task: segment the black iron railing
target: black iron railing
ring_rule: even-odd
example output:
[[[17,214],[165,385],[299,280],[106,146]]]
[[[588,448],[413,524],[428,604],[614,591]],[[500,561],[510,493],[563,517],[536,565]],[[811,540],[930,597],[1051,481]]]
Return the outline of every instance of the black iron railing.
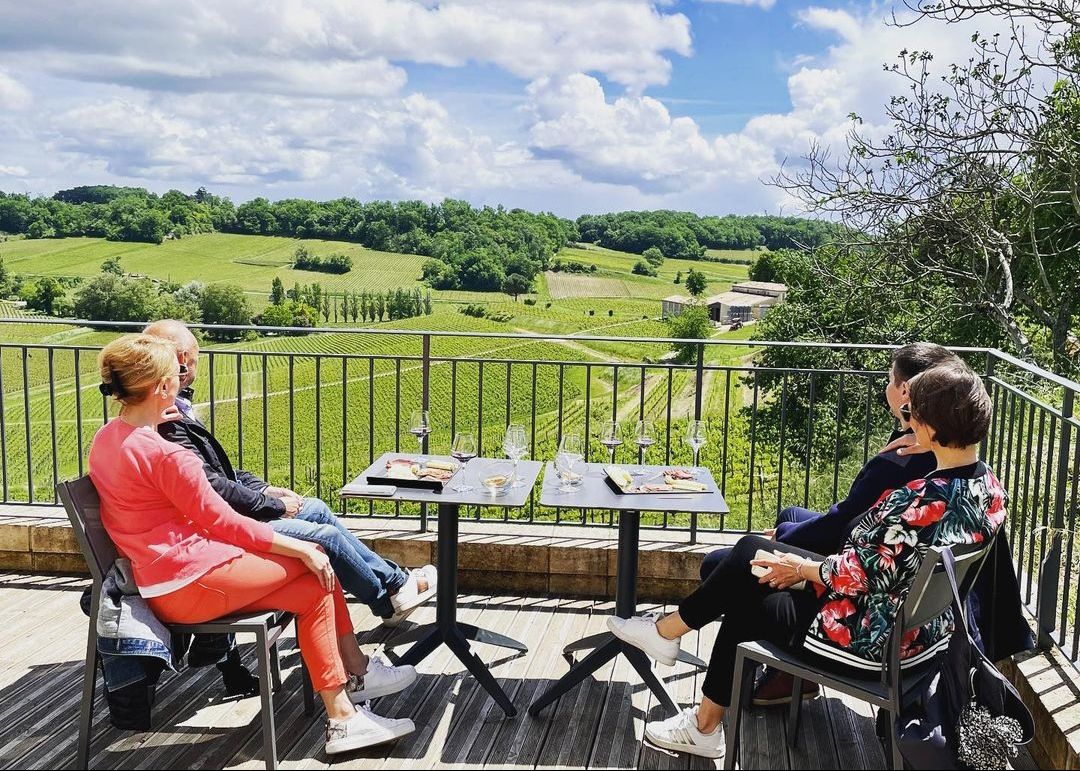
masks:
[[[602,420],[619,419],[628,426],[644,418],[656,423],[656,440],[647,461],[689,464],[691,451],[681,440],[687,419],[706,420],[710,433],[700,461],[712,470],[732,511],[724,516],[644,515],[647,526],[701,532],[751,532],[771,525],[779,509],[792,504],[823,510],[843,494],[865,460],[880,449],[894,424],[882,405],[889,347],[723,340],[696,341],[687,362],[664,358],[674,341],[668,339],[328,328],[297,337],[280,328],[281,337],[204,347],[194,399],[203,418],[241,468],[341,507],[336,491],[384,451],[414,449],[407,422],[412,409],[429,409],[434,426],[424,451],[447,453],[453,433],[466,430],[476,434],[481,455],[501,455],[502,434],[509,423],[521,423],[529,437],[531,458],[551,459],[564,432],[582,433],[590,461],[608,457],[596,436]],[[1080,554],[1075,550],[1080,446],[1074,408],[1079,385],[994,349],[957,349],[984,376],[995,410],[983,453],[1010,494],[1009,534],[1025,600],[1038,616],[1044,644],[1054,641],[1075,660],[1080,647],[1080,599],[1075,580]],[[4,503],[54,504],[56,482],[83,473],[90,440],[112,409],[98,391],[97,345],[18,341],[16,323],[115,328],[122,325],[23,318],[0,325],[10,342],[0,342],[0,492]],[[520,511],[474,509],[468,515],[524,522],[606,526],[613,524],[613,513],[544,509],[534,500]],[[763,350],[785,348],[842,354],[843,367],[762,367]],[[420,527],[428,526],[424,508],[389,503],[351,504],[344,513],[355,516],[417,518]],[[638,454],[630,439],[618,451],[619,462],[637,462]],[[209,327],[213,334],[246,328]]]

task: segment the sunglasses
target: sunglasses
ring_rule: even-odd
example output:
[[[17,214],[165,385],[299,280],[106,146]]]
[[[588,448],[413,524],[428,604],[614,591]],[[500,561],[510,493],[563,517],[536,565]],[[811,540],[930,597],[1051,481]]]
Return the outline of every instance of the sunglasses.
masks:
[[[183,376],[187,375],[189,371],[188,367],[184,364],[179,364],[179,376]]]
[[[904,404],[900,405],[899,410],[900,414],[904,421],[909,422],[911,421],[911,410],[909,402]]]

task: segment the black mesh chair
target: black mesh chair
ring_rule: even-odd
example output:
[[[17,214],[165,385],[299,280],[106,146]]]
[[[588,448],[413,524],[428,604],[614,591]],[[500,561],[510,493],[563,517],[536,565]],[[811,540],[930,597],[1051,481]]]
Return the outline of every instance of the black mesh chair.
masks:
[[[903,769],[903,761],[896,744],[894,716],[898,714],[903,694],[900,681],[900,642],[904,633],[917,628],[943,613],[953,603],[953,595],[941,556],[945,549],[931,546],[924,559],[905,600],[900,607],[878,678],[849,677],[819,669],[813,659],[799,650],[791,650],[763,641],[741,643],[737,648],[731,705],[727,712],[725,769],[733,769],[739,753],[739,734],[742,711],[748,707],[753,692],[752,679],[759,664],[794,676],[791,706],[788,718],[788,742],[795,746],[802,703],[801,693],[804,680],[808,680],[869,703],[885,711],[888,725],[888,753],[892,769]],[[992,540],[987,544],[962,545],[951,548],[955,561],[957,585],[963,602],[990,550]],[[920,671],[918,666],[903,673],[909,682],[915,682]]]
[[[89,623],[79,729],[78,768],[87,769],[89,765],[92,713],[100,655],[97,650],[96,620],[101,601],[103,581],[117,556],[117,550],[101,522],[99,497],[89,477],[84,476],[76,480],[59,483],[57,489],[93,579],[91,611]],[[277,768],[277,753],[272,694],[282,686],[277,644],[282,633],[294,619],[293,614],[283,611],[234,615],[201,624],[168,625],[169,630],[186,634],[219,633],[249,633],[255,636],[258,656],[265,763],[267,769]],[[314,711],[314,693],[306,671],[301,662],[305,713],[311,715]]]

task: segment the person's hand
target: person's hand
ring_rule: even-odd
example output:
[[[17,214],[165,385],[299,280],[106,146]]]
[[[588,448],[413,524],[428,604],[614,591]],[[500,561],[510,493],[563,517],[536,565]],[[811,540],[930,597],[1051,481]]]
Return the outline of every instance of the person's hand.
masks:
[[[172,422],[181,420],[183,418],[183,414],[175,404],[173,404],[163,410],[160,416],[163,422]]]
[[[799,568],[809,561],[796,555],[790,554],[783,554],[779,556],[771,555],[767,558],[751,560],[752,566],[769,568],[770,572],[759,578],[759,584],[767,584],[772,588],[779,590],[786,589],[806,579],[799,574]]]
[[[765,528],[762,532],[763,537],[772,540],[776,540],[777,528]]]
[[[264,490],[264,494],[278,499],[282,501],[285,507],[285,512],[284,516],[290,518],[295,517],[303,506],[304,498],[295,492],[286,488],[269,486]]]
[[[904,434],[888,444],[881,451],[881,453],[896,451],[898,455],[905,456],[910,455],[923,454],[931,451],[930,448],[920,445],[914,434]]]
[[[306,549],[302,560],[307,568],[319,578],[321,584],[328,592],[334,590],[335,576],[329,558],[321,547],[313,545]]]

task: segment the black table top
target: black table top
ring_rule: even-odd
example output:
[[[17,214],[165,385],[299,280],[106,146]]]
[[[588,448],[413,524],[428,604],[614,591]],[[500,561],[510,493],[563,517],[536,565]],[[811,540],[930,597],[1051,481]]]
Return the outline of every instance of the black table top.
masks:
[[[577,491],[567,493],[559,490],[559,482],[553,463],[548,463],[545,468],[540,504],[547,507],[679,513],[728,513],[729,508],[708,469],[699,467],[697,481],[708,485],[708,491],[701,493],[684,493],[664,492],[652,494],[618,494],[611,488],[605,478],[604,466],[609,464],[595,463],[587,464],[582,485]],[[656,477],[664,470],[674,466],[645,466],[645,476],[634,478],[640,480]]]
[[[475,458],[467,463],[447,484],[442,492],[397,485],[397,492],[391,496],[356,495],[342,492],[341,498],[349,498],[443,504],[492,506],[506,508],[517,508],[526,504],[542,467],[542,462],[522,460],[517,465],[518,478],[525,482],[522,486],[510,489],[504,496],[492,496],[480,485],[479,476],[487,466],[493,463],[510,463],[507,459]],[[400,453],[390,452],[382,455],[352,483],[365,484],[369,475],[384,476],[387,461],[396,458],[415,458],[418,453]],[[461,482],[463,476],[474,489],[463,492],[453,491],[453,487]],[[453,461],[452,457],[427,454],[427,459]]]

